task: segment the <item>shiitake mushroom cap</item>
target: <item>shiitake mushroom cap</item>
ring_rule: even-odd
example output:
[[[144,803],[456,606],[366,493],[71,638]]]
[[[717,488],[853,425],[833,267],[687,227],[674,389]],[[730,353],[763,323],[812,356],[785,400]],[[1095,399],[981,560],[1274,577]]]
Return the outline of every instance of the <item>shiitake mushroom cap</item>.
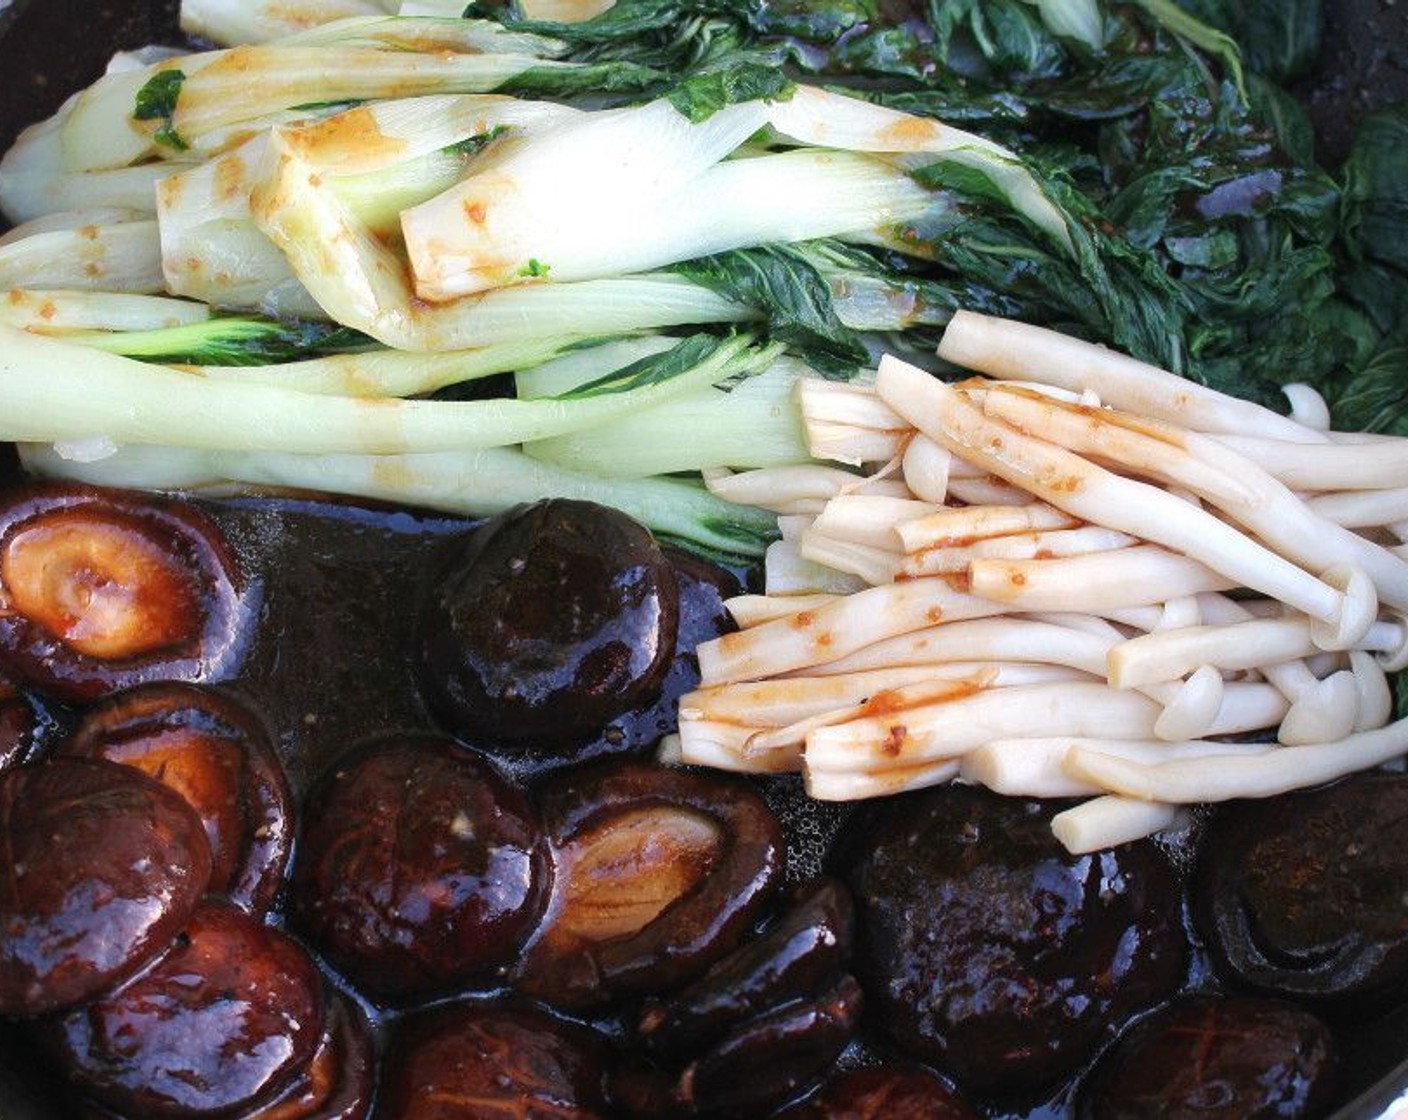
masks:
[[[516,987],[560,1007],[578,1009],[601,1006],[617,998],[667,989],[693,979],[739,943],[773,896],[783,873],[784,843],[780,823],[757,792],[743,780],[716,774],[693,773],[641,762],[615,761],[590,765],[549,778],[537,792],[555,868],[552,896],[539,929],[515,972]]]
[[[0,864],[7,870],[0,878],[0,1016],[30,1016],[70,1007],[98,996],[160,954],[193,912],[211,878],[211,852],[200,819],[181,796],[132,768],[98,760],[56,758],[0,774]]]
[[[1103,1058],[1081,1089],[1079,1113],[1083,1120],[1145,1120],[1152,1115],[1172,1120],[1293,1120],[1324,1115],[1332,1095],[1336,1068],[1336,1050],[1329,1027],[1306,1009],[1280,1001],[1239,997],[1200,996],[1182,999],[1139,1020]]]
[[[617,510],[582,501],[553,499],[511,510],[448,542],[427,579],[418,611],[416,661],[424,695],[449,729],[466,737],[526,742],[567,740],[594,732],[615,717],[648,701],[659,689],[674,653],[679,615],[678,590],[673,569],[648,530]]]
[[[283,769],[257,716],[233,696],[201,685],[166,682],[143,685],[109,697],[87,712],[73,736],[60,748],[62,753],[105,759],[139,769],[180,793],[200,815],[211,845],[213,863],[210,890],[251,911],[267,911],[280,891],[291,847],[292,821],[291,795]]]
[[[322,979],[310,955],[290,937],[227,903],[206,903],[197,908],[161,957],[143,972],[81,1008],[44,1023],[42,1040],[73,1083],[104,1105],[134,1116],[224,1116],[277,1094],[313,1059],[325,1031],[326,1002]]]
[[[906,1055],[954,1077],[966,1091],[1007,1098],[1019,1098],[1072,1073],[1125,1021],[1175,992],[1183,978],[1187,949],[1175,876],[1165,857],[1149,840],[1089,855],[1071,856],[1051,834],[1050,818],[1063,806],[1004,797],[979,788],[953,785],[864,806],[849,822],[838,851],[838,868],[852,889],[857,915],[856,971],[865,986],[874,1023]]]
[[[1264,994],[1299,1000],[1326,1014],[1364,1017],[1408,1000],[1408,774],[1361,775],[1317,790],[1225,806],[1212,817],[1200,841],[1191,892],[1193,918],[1221,975],[1232,983]]]
[[[604,1100],[605,1041],[588,1029],[561,1021],[530,1005],[460,1002],[417,1013],[397,1023],[391,1039],[378,1096],[378,1115],[388,1120],[461,1120],[468,1116],[552,1117],[556,1120],[604,1120],[612,1115]]]
[[[340,758],[309,790],[292,881],[291,914],[295,923],[336,968],[371,996],[400,999],[446,991],[478,981],[492,981],[498,970],[513,960],[533,928],[550,887],[552,872],[538,818],[522,793],[503,779],[481,755],[443,735],[408,733],[373,739]]]
[[[218,526],[191,504],[156,496],[63,483],[33,483],[11,490],[0,501],[0,593],[6,610],[0,611],[0,669],[40,692],[71,702],[88,702],[112,692],[152,680],[213,680],[232,672],[245,628],[246,584],[235,557]]]

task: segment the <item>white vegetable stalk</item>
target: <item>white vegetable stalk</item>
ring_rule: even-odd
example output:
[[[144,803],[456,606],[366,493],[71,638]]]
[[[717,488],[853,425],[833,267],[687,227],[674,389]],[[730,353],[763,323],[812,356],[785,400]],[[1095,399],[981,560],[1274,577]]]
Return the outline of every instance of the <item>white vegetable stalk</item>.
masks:
[[[767,121],[761,102],[731,106],[694,126],[667,101],[659,100],[640,107],[597,112],[563,124],[530,141],[507,146],[492,166],[436,199],[403,215],[403,230],[420,298],[443,300],[513,280],[531,260],[538,259],[562,274],[567,255],[558,245],[574,246],[593,239],[588,234],[619,229],[621,220],[638,213],[648,226],[652,209],[732,151]],[[478,275],[484,269],[509,269],[509,274]]]
[[[110,224],[80,224],[73,228],[52,228],[13,239],[0,247],[0,290],[21,289],[60,289],[143,294],[163,291],[163,281],[157,223],[152,219],[122,221]]]
[[[0,298],[0,324],[16,329],[59,336],[77,342],[86,342],[92,332],[160,330],[207,321],[211,316],[211,309],[203,304],[149,295],[131,295],[119,293],[57,290],[39,291],[12,288]]]
[[[738,385],[708,386],[600,425],[524,446],[527,454],[568,467],[595,467],[598,473],[614,477],[639,477],[721,467],[757,468],[798,463],[808,458],[801,422],[792,403],[792,389],[799,378],[813,375],[811,368],[797,358],[781,357],[768,369]]]
[[[983,398],[984,413],[1067,448],[1181,487],[1216,506],[1257,535],[1259,539],[1296,564],[1321,570],[1336,564],[1360,567],[1373,581],[1379,599],[1401,609],[1408,606],[1408,564],[1363,537],[1315,515],[1311,509],[1282,484],[1239,455],[1214,440],[1189,431],[1105,409],[1078,409],[1035,393],[994,386]]]
[[[766,586],[772,595],[849,594],[864,589],[868,584],[861,578],[806,559],[802,556],[798,542],[784,539],[769,544],[764,560],[764,578]]]
[[[745,630],[803,612],[812,612],[837,602],[844,596],[828,593],[810,593],[799,595],[787,595],[775,594],[767,595],[747,594],[731,598],[723,604],[740,630]]]
[[[754,314],[679,278],[667,276],[627,277],[569,285],[523,285],[443,305],[424,305],[414,299],[403,262],[356,220],[317,175],[317,169],[296,155],[279,129],[270,134],[265,170],[250,200],[256,222],[287,257],[294,273],[332,317],[394,348],[429,351],[457,350],[528,338],[543,333],[542,316],[552,316],[552,333],[608,334],[692,323],[741,321]]]
[[[901,557],[895,551],[828,536],[816,531],[810,531],[800,540],[799,551],[804,558],[840,572],[854,575],[870,586],[881,586],[893,582],[898,573]]]
[[[7,160],[0,163],[0,211],[11,223],[20,224],[55,212],[109,207],[150,214],[155,210],[155,184],[172,170],[169,164],[153,163],[107,170],[70,172],[59,169],[32,170],[10,169]]]
[[[379,400],[373,409],[364,399],[309,395],[271,386],[195,378],[177,371],[0,327],[0,440],[48,442],[102,436],[119,443],[175,444],[224,450],[262,450],[313,453],[351,452],[389,454],[503,446],[598,422],[711,381],[739,357],[748,339],[734,339],[692,371],[659,384],[572,401],[491,400],[466,402]],[[747,362],[757,368],[772,359],[765,350]]]
[[[1157,833],[1179,831],[1188,827],[1190,819],[1187,813],[1176,806],[1111,796],[1093,799],[1057,814],[1051,821],[1052,832],[1071,854],[1088,854],[1138,840]]]
[[[943,581],[929,579],[875,587],[824,606],[703,643],[698,648],[702,684],[759,679],[822,664],[853,652],[873,642],[949,620],[1000,614],[1002,607],[955,590]]]
[[[799,85],[790,97],[770,104],[769,122],[780,135],[805,144],[861,152],[884,153],[906,158],[905,166],[920,167],[939,160],[965,165],[983,173],[1001,190],[1013,207],[1046,232],[1055,241],[1070,251],[1071,243],[1062,216],[1015,154],[984,138],[929,118],[918,117],[820,88]]]
[[[394,456],[216,452],[153,446],[126,446],[96,463],[64,459],[47,444],[22,446],[23,465],[34,474],[104,485],[157,489],[229,488],[227,484],[341,494],[466,516],[490,516],[520,504],[551,498],[567,498],[614,506],[659,533],[732,555],[758,555],[772,522],[755,511],[727,503],[686,482],[672,479],[608,480],[539,463],[511,448]]]
[[[1327,436],[1252,403],[1230,397],[1116,352],[1051,330],[966,311],[958,311],[946,330],[938,354],[947,361],[1003,380],[1041,382],[1078,393],[1092,391],[1106,404],[1138,415],[1178,424],[1196,431],[1255,435],[1302,444],[1327,442]]]
[[[1297,447],[1283,437],[1266,438],[1230,434],[1218,436],[1219,442],[1255,463],[1286,486],[1301,491],[1388,490],[1400,488],[1408,472],[1408,440],[1377,440],[1367,443],[1334,443],[1308,448]]]
[[[1094,748],[1074,748],[1069,752],[1065,766],[1069,773],[1096,786],[1131,798],[1188,804],[1273,796],[1329,782],[1360,770],[1371,769],[1408,753],[1408,720],[1400,720],[1385,727],[1355,734],[1333,743],[1284,747],[1258,755],[1211,755],[1195,761],[1179,760],[1145,765],[1109,755]]]
[[[1361,491],[1336,492],[1313,495],[1306,499],[1306,504],[1317,516],[1347,528],[1369,528],[1394,525],[1408,520],[1408,486]]]
[[[523,342],[503,343],[472,350],[437,353],[385,350],[338,354],[295,362],[255,366],[179,366],[183,373],[209,380],[266,385],[309,394],[355,398],[406,397],[433,393],[438,389],[536,365],[584,344],[581,336],[539,338]],[[617,367],[608,365],[602,373]]]
[[[1196,561],[1153,545],[1141,545],[1117,551],[1045,560],[1019,561],[976,559],[969,566],[969,588],[972,593],[1004,604],[1007,609],[1018,611],[1087,611],[1102,613],[1162,603],[1165,598],[1232,589],[1237,582]]]
[[[1137,539],[1122,533],[1097,527],[1085,527],[1077,529],[1018,534],[977,541],[970,545],[950,548],[934,547],[906,556],[900,565],[899,575],[904,578],[965,572],[976,559],[1023,560],[1058,558],[1108,552],[1136,545]]]
[[[545,135],[499,161],[436,198],[402,213],[402,229],[420,298],[438,302],[543,275],[549,280],[572,281],[642,271],[733,249],[841,235],[916,218],[933,205],[930,193],[896,170],[868,157],[847,153],[804,150],[717,163],[683,184],[633,162],[624,165],[652,189],[647,194],[637,182],[623,188],[618,172],[599,178],[589,173],[616,152],[611,136],[590,137],[595,159],[581,159],[573,132],[594,130],[609,113],[645,113],[661,103],[678,117],[672,106],[658,102],[638,110],[613,110]],[[666,143],[653,156],[663,162],[673,157]],[[642,133],[645,149],[655,149],[655,135]],[[637,154],[628,142],[620,154],[624,161]],[[694,162],[688,154],[678,157],[685,168]],[[560,190],[562,181],[572,181],[573,191]]]
[[[180,11],[180,26],[187,34],[225,45],[246,44],[264,42],[314,26],[346,18],[389,13],[395,10],[395,0],[182,0]]]
[[[1361,637],[1376,613],[1377,602],[1363,575],[1348,571],[1330,576],[1333,582],[1317,578],[1196,507],[1157,488],[1113,474],[1073,454],[985,416],[975,404],[922,371],[888,357],[882,360],[876,389],[889,404],[932,439],[1075,516],[1162,544],[1199,560],[1236,583],[1262,591],[1292,605],[1324,624],[1317,636],[1324,648],[1347,648]]]
[[[1009,796],[1049,798],[1088,797],[1104,792],[1103,787],[1069,774],[1064,764],[1069,751],[1076,748],[1094,750],[1110,756],[1149,765],[1183,758],[1195,760],[1208,757],[1255,756],[1277,749],[1273,744],[1233,744],[1199,740],[1172,742],[1150,739],[1097,739],[1073,736],[1047,736],[991,740],[962,757],[961,778]]]
[[[1020,534],[1074,529],[1081,524],[1079,519],[1044,502],[1018,506],[975,506],[947,508],[925,517],[900,524],[896,529],[906,553],[917,554],[933,548],[954,548],[969,545],[977,541]]]
[[[796,400],[801,412],[811,457],[854,465],[888,462],[902,453],[912,427],[876,396],[873,387],[862,384],[832,382],[819,379],[808,379],[798,383]]]
[[[793,508],[801,504],[815,504],[809,512],[819,514],[827,502],[843,493],[872,494],[901,498],[911,497],[910,492],[903,482],[886,478],[872,478],[849,471],[817,464],[771,467],[733,473],[716,471],[705,472],[705,480],[711,491],[731,501],[781,512],[804,512]]]
[[[979,692],[946,701],[909,707],[904,704],[908,689],[894,690],[892,714],[872,716],[814,730],[807,736],[804,758],[808,771],[875,771],[933,761],[952,760],[994,739],[1058,734],[1098,738],[1151,738],[1160,709],[1154,701],[1134,693],[1114,691],[1103,684],[1072,681]]]

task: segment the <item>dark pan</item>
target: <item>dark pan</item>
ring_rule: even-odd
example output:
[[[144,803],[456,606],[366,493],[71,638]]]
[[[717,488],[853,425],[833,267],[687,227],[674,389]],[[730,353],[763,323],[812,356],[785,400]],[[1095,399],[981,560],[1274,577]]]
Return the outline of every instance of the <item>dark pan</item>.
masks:
[[[22,127],[53,112],[67,95],[95,79],[114,50],[175,40],[178,0],[15,0],[7,6],[0,0],[0,151],[5,150]],[[1320,67],[1293,90],[1308,109],[1319,135],[1321,162],[1331,169],[1337,167],[1347,151],[1356,125],[1365,113],[1385,104],[1408,99],[1408,13],[1400,0],[1326,0],[1325,38]],[[1357,1094],[1332,1120],[1387,1120],[1408,1113],[1408,1015],[1408,1010],[1346,1040],[1350,1084]],[[25,1085],[16,1072],[25,1066],[9,1049],[10,1039],[0,1039],[0,1120],[64,1120],[59,1106]],[[14,471],[10,458],[0,455],[0,483]]]

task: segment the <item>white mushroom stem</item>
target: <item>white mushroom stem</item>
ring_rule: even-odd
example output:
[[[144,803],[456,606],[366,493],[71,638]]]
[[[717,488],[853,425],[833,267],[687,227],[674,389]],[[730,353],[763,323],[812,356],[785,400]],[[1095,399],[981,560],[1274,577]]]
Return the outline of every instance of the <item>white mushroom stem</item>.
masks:
[[[1045,503],[1033,503],[1019,506],[987,505],[947,508],[916,520],[904,522],[895,528],[906,553],[918,553],[928,548],[964,546],[978,540],[1021,533],[1040,532],[1074,528],[1080,525],[1079,520]]]
[[[972,594],[1005,604],[1008,609],[1020,611],[1088,611],[1099,614],[1162,603],[1166,598],[1232,589],[1237,581],[1218,573],[1198,561],[1168,551],[1156,545],[1141,545],[1119,551],[1047,560],[1013,561],[978,559],[970,564],[969,583]]]
[[[851,594],[869,585],[866,580],[805,558],[801,552],[800,541],[784,539],[768,545],[764,560],[764,576],[766,589],[770,595],[837,594]]]
[[[1019,487],[1008,484],[990,476],[986,477],[964,478],[953,476],[950,480],[949,492],[951,498],[976,506],[989,505],[1020,505],[1031,504],[1036,501],[1029,492]]]
[[[1199,625],[1201,621],[1201,613],[1198,596],[1185,596],[1169,600],[1164,604],[1153,630],[1157,631],[1170,630]]]
[[[1176,679],[1206,665],[1229,671],[1249,670],[1302,658],[1317,652],[1310,635],[1310,621],[1301,616],[1270,619],[1253,619],[1228,625],[1200,625],[1155,632],[1131,638],[1110,650],[1107,666],[1107,678],[1112,687],[1123,688]]]
[[[853,673],[894,666],[937,665],[966,661],[1021,662],[1063,665],[1097,676],[1103,676],[1106,653],[1114,639],[1104,638],[1054,624],[1008,617],[947,622],[873,643],[845,657],[812,667],[808,674],[827,675]]]
[[[1373,581],[1379,598],[1398,608],[1408,607],[1408,564],[1374,543],[1316,514],[1288,489],[1248,460],[1211,439],[1192,432],[1105,409],[1077,409],[1029,391],[995,388],[984,397],[983,413],[1029,432],[1036,432],[1071,452],[1091,455],[1161,481],[1178,485],[1218,507],[1287,559],[1304,568],[1319,570],[1338,564],[1361,567]]]
[[[1347,528],[1362,528],[1391,525],[1408,519],[1408,485],[1374,490],[1340,491],[1314,495],[1305,500],[1308,508],[1319,517]]]
[[[995,559],[1022,560],[1064,557],[1107,552],[1136,545],[1138,540],[1125,534],[1099,527],[1089,526],[1077,529],[1018,534],[980,540],[965,547],[933,547],[905,557],[899,567],[900,576],[911,578],[965,571],[974,559]]]
[[[1362,651],[1350,651],[1348,655],[1358,699],[1358,716],[1352,729],[1356,732],[1368,731],[1385,724],[1393,717],[1394,697],[1383,667],[1377,658]]]
[[[813,457],[858,465],[867,462],[885,462],[902,453],[911,426],[897,416],[868,386],[827,381],[819,378],[800,378],[794,391],[801,412],[809,450]]]
[[[1145,764],[1152,764],[1178,759],[1198,759],[1210,756],[1255,755],[1277,749],[1274,744],[1229,744],[1200,739],[1172,742],[1145,739],[1125,740],[1100,740],[1071,736],[1002,739],[988,742],[962,757],[961,778],[1009,796],[1055,798],[1092,796],[1104,792],[1102,787],[1069,774],[1064,767],[1069,750],[1078,747]]]
[[[951,620],[991,616],[1003,612],[1003,606],[960,592],[941,579],[926,579],[875,587],[809,610],[702,643],[697,650],[703,684],[758,679],[816,665],[841,657],[879,640]]]
[[[1133,413],[1178,424],[1198,431],[1247,433],[1300,443],[1325,443],[1326,435],[1252,403],[1230,397],[1117,352],[1051,330],[966,311],[957,312],[948,326],[938,350],[940,358],[1000,380],[1039,381],[1075,392],[1093,391],[1107,404]]]
[[[945,449],[926,437],[916,434],[910,440],[904,452],[902,463],[902,471],[906,483],[918,498],[941,506],[947,499],[950,474],[953,468],[953,456]],[[1403,516],[1408,516],[1407,509]]]
[[[1196,673],[1186,681],[1147,686],[1139,691],[1165,705],[1155,725],[1155,737],[1168,741],[1199,737],[1239,734],[1273,728],[1284,719],[1290,703],[1279,690],[1264,682],[1223,682],[1213,669],[1199,677]]]
[[[1291,383],[1282,386],[1282,391],[1286,397],[1290,408],[1291,419],[1315,431],[1328,432],[1331,426],[1331,411],[1325,399],[1313,386],[1302,383]]]
[[[958,775],[959,762],[951,760],[939,760],[912,766],[899,767],[879,772],[815,772],[803,767],[805,789],[809,796],[817,800],[830,801],[849,801],[891,796],[948,782]]]
[[[744,630],[806,611],[814,611],[842,600],[843,596],[831,594],[787,595],[762,595],[748,594],[733,597],[725,601],[724,606],[740,630]]]
[[[1140,695],[1112,690],[1102,683],[1068,682],[983,691],[946,702],[905,708],[906,690],[896,690],[893,712],[817,729],[807,736],[805,758],[810,771],[871,771],[957,757],[993,739],[1053,734],[1064,734],[1102,738],[1151,738],[1160,709],[1156,703]]]
[[[970,693],[977,681],[984,687],[1004,687],[1074,678],[1069,671],[1057,677],[1046,671],[1050,667],[968,660],[959,662],[899,666],[822,676],[799,676],[714,686],[694,690],[680,699],[680,721],[707,719],[747,724],[760,728],[780,728],[819,715],[859,706],[899,687],[934,682],[947,693],[965,689]]]
[[[1077,855],[1091,853],[1141,839],[1164,831],[1178,831],[1187,827],[1190,820],[1188,814],[1177,806],[1105,795],[1091,800],[1055,815],[1051,823],[1052,832],[1068,851]]]
[[[799,543],[799,552],[804,559],[857,577],[866,585],[875,587],[891,583],[897,574],[902,558],[897,551],[828,536],[815,530],[809,530]]]
[[[917,368],[888,357],[881,360],[877,389],[884,400],[932,439],[1075,516],[1162,544],[1198,560],[1237,583],[1276,597],[1325,624],[1318,641],[1325,648],[1346,648],[1361,636],[1378,607],[1366,580],[1336,576],[1343,588],[1312,575],[1223,522],[1156,487],[1111,473],[1076,455],[992,419],[957,392]]]
[[[1400,720],[1385,727],[1358,733],[1333,743],[1285,747],[1255,757],[1215,756],[1194,761],[1175,761],[1149,765],[1136,763],[1086,748],[1074,748],[1067,756],[1066,769],[1075,777],[1128,797],[1177,803],[1218,802],[1235,799],[1269,797],[1329,782],[1360,770],[1371,769],[1408,753],[1408,720]]]
[[[711,493],[733,502],[777,511],[802,501],[815,500],[820,507],[842,493],[861,493],[903,498],[911,496],[902,481],[890,479],[874,479],[841,469],[816,464],[762,468],[735,473],[713,470],[705,472],[705,482]]]
[[[1408,440],[1376,441],[1369,443],[1329,443],[1311,446],[1282,439],[1220,434],[1215,437],[1218,442],[1258,464],[1263,470],[1294,490],[1319,491],[1398,489],[1408,474]]]
[[[814,531],[822,535],[897,552],[901,551],[901,542],[896,530],[897,524],[909,522],[939,512],[934,504],[922,501],[867,495],[840,495],[830,501],[814,523]]]
[[[1076,671],[1053,666],[1021,666],[1004,673],[991,668],[981,668],[971,677],[946,679],[937,676],[922,683],[877,693],[862,703],[819,713],[784,726],[759,731],[748,740],[744,749],[744,757],[753,757],[777,751],[787,751],[802,757],[807,738],[820,728],[835,726],[889,711],[897,706],[911,708],[957,700],[985,689],[1026,687],[1068,681],[1090,681],[1089,677]]]
[[[794,773],[801,769],[800,751],[778,751],[754,758],[745,757],[745,745],[760,729],[724,721],[695,720],[681,726],[678,733],[661,742],[660,760],[690,765],[699,765],[740,773]]]

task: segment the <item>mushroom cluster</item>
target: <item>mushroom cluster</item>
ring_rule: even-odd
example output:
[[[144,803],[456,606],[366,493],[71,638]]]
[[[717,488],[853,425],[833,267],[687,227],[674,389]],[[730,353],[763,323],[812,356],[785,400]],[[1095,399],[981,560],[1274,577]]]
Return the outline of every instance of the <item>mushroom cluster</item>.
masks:
[[[1055,817],[1052,828],[1072,852],[1088,852],[1170,828],[1185,819],[1183,805],[1280,794],[1370,768],[1408,752],[1408,722],[1390,723],[1393,705],[1386,674],[1408,665],[1407,440],[1330,432],[1324,404],[1302,387],[1293,391],[1291,417],[1221,394],[1105,349],[1043,329],[960,311],[946,331],[939,356],[982,375],[952,385],[890,357],[870,385],[803,382],[799,394],[813,456],[844,463],[715,473],[710,486],[723,497],[777,511],[784,538],[768,552],[765,595],[740,596],[728,605],[741,630],[699,647],[703,686],[682,700],[679,736],[665,745],[665,757],[742,772],[803,772],[810,795],[831,801],[879,797],[958,778],[1016,796],[1088,799]]]

